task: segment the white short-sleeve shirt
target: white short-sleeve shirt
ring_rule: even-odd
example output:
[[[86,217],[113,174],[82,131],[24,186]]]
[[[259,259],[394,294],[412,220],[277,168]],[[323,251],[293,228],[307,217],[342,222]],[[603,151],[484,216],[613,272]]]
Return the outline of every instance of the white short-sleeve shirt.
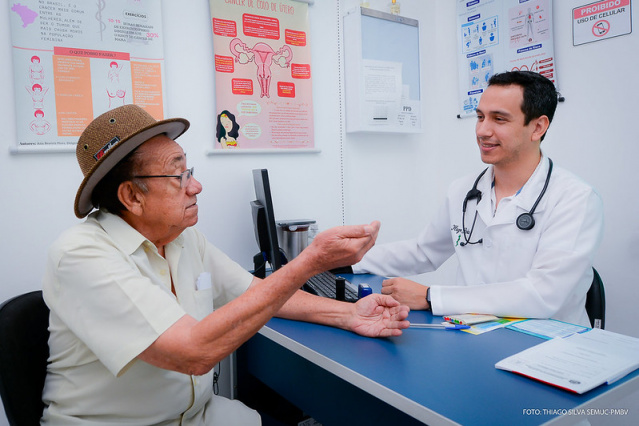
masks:
[[[212,372],[202,376],[192,376],[155,367],[137,359],[138,355],[184,315],[188,314],[199,320],[244,292],[252,281],[253,276],[212,245],[195,228],[190,228],[165,247],[165,258],[159,255],[156,247],[118,216],[100,210],[90,215],[85,222],[66,231],[50,248],[43,286],[44,298],[50,309],[50,358],[43,396],[46,407],[42,424],[61,425],[86,424],[106,425],[119,424],[171,425],[176,424],[212,424],[207,420],[221,415],[239,418],[237,413],[206,413],[213,405]],[[195,284],[201,275],[211,281],[211,286]],[[226,410],[249,410],[243,406],[224,404]],[[172,280],[177,296],[170,291]]]

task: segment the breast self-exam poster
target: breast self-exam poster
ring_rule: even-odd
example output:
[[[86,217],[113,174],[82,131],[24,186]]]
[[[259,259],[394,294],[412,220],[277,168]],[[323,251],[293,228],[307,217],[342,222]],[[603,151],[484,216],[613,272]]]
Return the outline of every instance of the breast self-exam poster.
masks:
[[[145,0],[101,0],[89,1],[13,0],[9,1],[13,57],[17,122],[18,150],[73,150],[82,131],[97,116],[113,108],[126,104],[138,104],[158,120],[164,118],[163,62],[164,58],[161,7],[159,1]]]

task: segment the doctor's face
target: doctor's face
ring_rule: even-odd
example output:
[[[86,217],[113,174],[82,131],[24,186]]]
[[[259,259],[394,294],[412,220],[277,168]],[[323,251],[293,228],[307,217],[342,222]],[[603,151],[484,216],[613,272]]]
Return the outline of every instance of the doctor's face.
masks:
[[[476,137],[481,156],[482,162],[499,167],[515,166],[529,160],[534,156],[538,158],[540,154],[538,141],[535,141],[534,133],[536,124],[536,119],[525,125],[525,116],[521,108],[523,100],[523,88],[517,85],[501,86],[492,85],[488,87],[482,95],[477,110]]]

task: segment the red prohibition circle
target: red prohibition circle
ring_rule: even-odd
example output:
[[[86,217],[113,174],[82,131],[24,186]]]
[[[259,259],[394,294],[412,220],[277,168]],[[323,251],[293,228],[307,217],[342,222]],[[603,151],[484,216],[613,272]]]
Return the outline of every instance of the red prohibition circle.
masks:
[[[600,20],[595,23],[592,28],[592,32],[595,37],[602,37],[606,35],[610,30],[610,23],[606,20]]]

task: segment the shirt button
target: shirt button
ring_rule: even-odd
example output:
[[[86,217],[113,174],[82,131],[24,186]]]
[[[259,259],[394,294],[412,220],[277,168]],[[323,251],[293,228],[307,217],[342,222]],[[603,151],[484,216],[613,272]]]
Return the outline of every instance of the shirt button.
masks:
[[[487,239],[483,241],[484,246],[487,248],[491,248],[492,246],[492,240],[488,239]]]
[[[168,272],[164,269],[162,269],[158,272],[163,276],[165,276],[167,273]]]

